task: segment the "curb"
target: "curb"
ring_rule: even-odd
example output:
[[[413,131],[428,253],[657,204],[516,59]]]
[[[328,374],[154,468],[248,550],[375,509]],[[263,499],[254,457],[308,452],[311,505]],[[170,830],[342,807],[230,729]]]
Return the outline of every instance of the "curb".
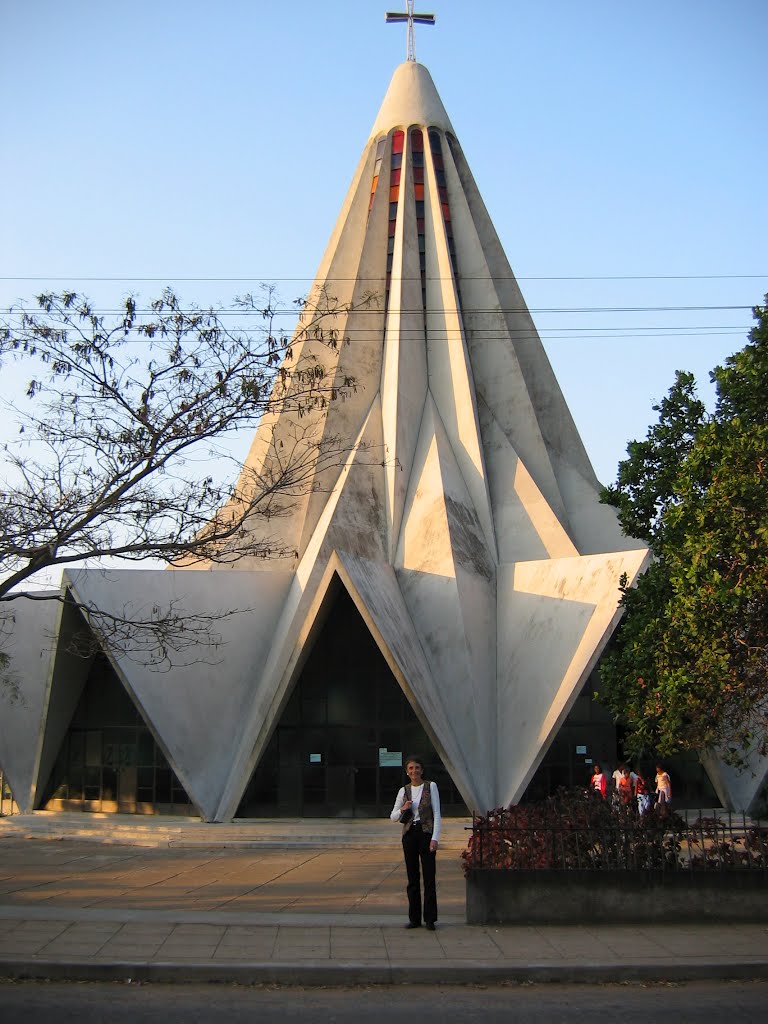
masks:
[[[221,983],[244,985],[321,986],[332,987],[372,985],[407,985],[417,971],[420,984],[446,985],[521,984],[561,983],[566,984],[646,983],[681,982],[705,980],[768,980],[768,962],[647,964],[559,964],[501,965],[494,963],[424,963],[403,965],[374,965],[356,962],[327,964],[318,962],[259,964],[234,964],[139,962],[134,963],[63,961],[8,961],[0,961],[0,978],[8,980],[48,980],[78,982],[117,982],[182,984],[195,983]]]

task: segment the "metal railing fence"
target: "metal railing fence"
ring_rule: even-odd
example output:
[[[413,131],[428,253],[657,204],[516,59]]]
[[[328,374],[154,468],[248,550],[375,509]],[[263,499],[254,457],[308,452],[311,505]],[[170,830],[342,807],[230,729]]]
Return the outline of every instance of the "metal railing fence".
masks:
[[[619,871],[759,871],[768,877],[768,822],[729,813],[713,817],[700,814],[689,821],[677,814],[658,815],[652,812],[642,817],[628,813],[616,813],[607,821],[574,820],[574,816],[559,814],[552,810],[533,819],[512,809],[474,818],[467,850],[462,854],[466,867],[491,870]]]

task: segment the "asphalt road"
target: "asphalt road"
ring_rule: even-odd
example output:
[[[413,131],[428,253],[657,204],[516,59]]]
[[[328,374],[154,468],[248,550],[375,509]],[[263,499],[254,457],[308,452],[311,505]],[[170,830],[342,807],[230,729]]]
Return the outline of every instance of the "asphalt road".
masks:
[[[430,986],[319,988],[240,987],[225,985],[162,985],[13,982],[0,982],[0,1024],[58,1024],[76,1021],[80,1024],[234,1024],[301,1021],[316,1024],[387,1024],[400,1020],[418,1020],[420,1024],[464,1024],[504,1022],[551,1024],[598,1018],[602,1024],[660,1024],[727,1020],[729,1024],[762,1024],[766,1019],[768,982],[702,982],[683,984],[577,986],[572,985],[468,987]]]

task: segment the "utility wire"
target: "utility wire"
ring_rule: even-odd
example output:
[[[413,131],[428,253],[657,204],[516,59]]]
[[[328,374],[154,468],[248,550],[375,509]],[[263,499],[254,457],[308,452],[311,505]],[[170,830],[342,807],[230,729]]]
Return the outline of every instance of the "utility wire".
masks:
[[[464,317],[482,314],[580,314],[716,311],[747,311],[753,309],[752,305],[683,305],[679,306],[633,306],[555,307],[513,307],[448,309],[438,310],[427,309],[427,315],[445,314],[450,315],[458,314]],[[258,317],[264,319],[264,310],[251,308],[218,308],[189,307],[176,310],[184,315],[191,315],[212,313],[217,316]],[[338,317],[344,315],[385,315],[384,306],[367,307],[341,308],[324,311],[310,308],[309,313],[316,319]],[[44,309],[30,306],[0,308],[1,315],[12,315],[32,312],[37,316],[58,316],[57,311],[53,310],[49,313]],[[303,312],[301,308],[276,307],[268,310],[269,316],[298,316]],[[112,309],[95,307],[89,304],[90,311],[95,315],[125,315],[125,308]],[[144,316],[159,315],[170,310],[156,311],[150,308],[136,308],[134,314]],[[423,315],[423,307],[410,308],[400,307],[399,314]],[[77,315],[76,307],[70,309],[73,316]]]
[[[170,281],[184,283],[211,283],[314,282],[315,277],[273,277],[269,275],[238,276],[234,277],[208,276],[193,277],[169,275],[164,277],[124,276],[85,276],[71,275],[67,277],[58,275],[44,276],[0,276],[0,281],[13,282],[100,282],[161,283]],[[506,281],[623,281],[730,280],[768,279],[768,272],[761,274],[713,274],[691,275],[581,275],[545,276],[531,275],[523,276],[511,275],[503,277],[494,275],[493,280]],[[488,280],[487,275],[470,276],[462,275],[460,280]],[[335,277],[333,282],[358,281],[357,277]],[[445,277],[428,276],[427,281],[453,280],[450,276]],[[404,281],[422,281],[421,276],[398,278]]]

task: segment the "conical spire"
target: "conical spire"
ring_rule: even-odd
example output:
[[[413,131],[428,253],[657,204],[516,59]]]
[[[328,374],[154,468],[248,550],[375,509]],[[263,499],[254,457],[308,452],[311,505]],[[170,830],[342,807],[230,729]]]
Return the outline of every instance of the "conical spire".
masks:
[[[374,138],[396,127],[407,127],[414,124],[434,126],[445,131],[454,131],[427,67],[417,62],[405,61],[396,68],[369,137]]]
[[[400,588],[400,624],[405,609],[430,671],[413,662],[413,680],[404,677],[417,705],[452,725],[441,752],[467,800],[488,806],[518,799],[610,632],[621,572],[635,576],[646,554],[621,534],[613,511],[599,503],[599,485],[430,74],[424,66],[409,60],[396,68],[316,278],[313,294],[331,294],[353,307],[340,331],[349,340],[334,357],[334,373],[358,380],[357,394],[316,414],[318,430],[326,437],[367,438],[378,457],[353,459],[318,476],[316,486],[291,516],[276,523],[283,545],[298,552],[297,588],[286,607],[278,634],[307,633],[306,608],[334,558],[357,566],[357,606],[379,638],[391,634],[369,596]],[[289,437],[296,426],[288,415],[275,425],[267,423],[254,445],[251,468],[268,459],[273,438]],[[279,705],[289,680],[273,676],[268,701]],[[298,339],[299,358],[315,346],[326,366],[330,355],[312,342]],[[264,729],[255,720],[246,743],[255,751]],[[521,728],[527,739],[511,752],[505,738]],[[534,675],[530,658],[535,658],[538,699],[532,700],[526,689]],[[590,573],[591,588],[578,585],[582,572]],[[543,663],[539,635],[550,637]],[[506,736],[497,733],[501,714]],[[517,637],[512,657],[507,641]]]

